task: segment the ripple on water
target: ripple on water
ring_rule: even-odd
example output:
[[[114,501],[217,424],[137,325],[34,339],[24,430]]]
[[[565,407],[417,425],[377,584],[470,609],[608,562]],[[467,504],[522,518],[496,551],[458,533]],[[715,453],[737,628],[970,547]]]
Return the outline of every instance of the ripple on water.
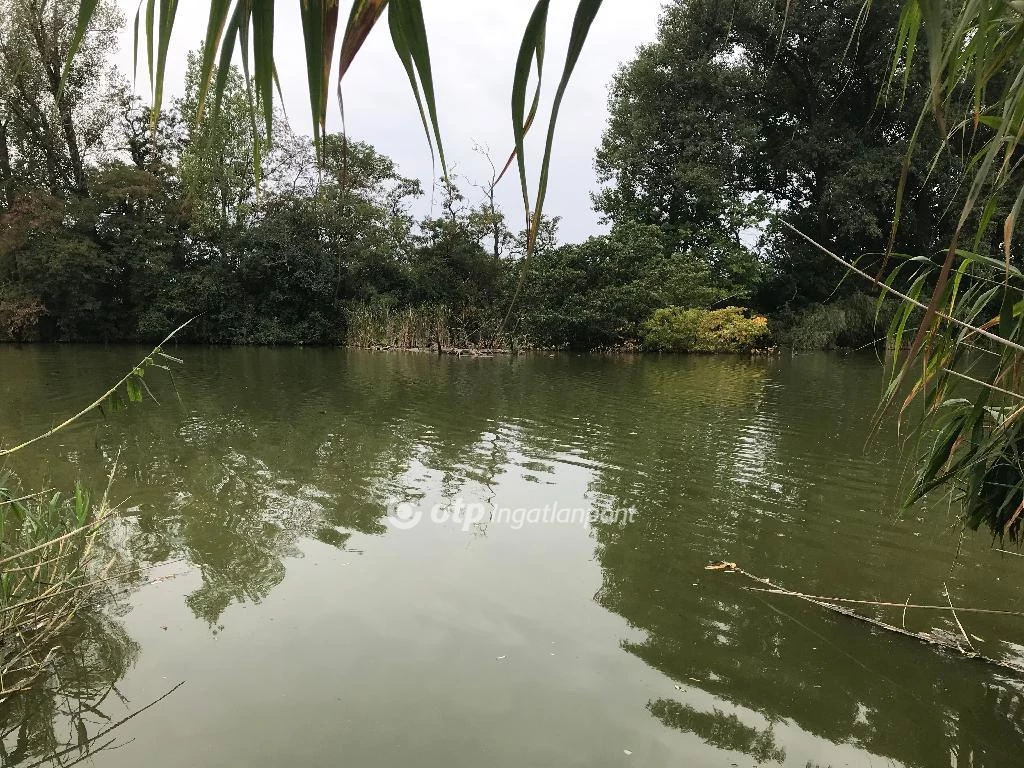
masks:
[[[898,516],[899,472],[892,429],[871,430],[881,377],[874,359],[825,355],[750,360],[736,357],[544,356],[473,360],[329,350],[196,349],[181,352],[180,402],[154,384],[163,404],[88,422],[51,453],[41,446],[19,457],[15,468],[48,487],[101,476],[121,446],[123,470],[116,489],[132,501],[118,544],[141,562],[184,558],[194,566],[187,579],[137,594],[124,621],[140,644],[139,662],[117,684],[139,701],[163,678],[179,672],[191,680],[151,728],[143,717],[132,721],[134,742],[95,761],[104,766],[217,762],[189,749],[202,743],[228,761],[315,763],[343,751],[358,764],[621,765],[626,749],[638,765],[950,765],[950,753],[976,768],[1013,764],[1023,731],[1021,684],[874,632],[803,603],[749,591],[737,575],[703,570],[709,560],[724,559],[801,591],[869,599],[941,602],[945,584],[958,605],[1020,606],[1018,558],[1000,558],[979,538],[969,538],[954,563],[958,536],[939,509]],[[104,387],[107,373],[134,359],[137,349],[0,349],[0,370],[25,354],[25,380],[4,379],[0,438],[25,437]],[[568,527],[421,525],[405,532],[386,525],[387,504],[399,498],[429,505],[460,497],[492,506],[564,505],[591,510],[636,510],[630,522]],[[1023,656],[1024,648],[1004,641],[1020,628],[973,614],[965,622],[992,655]],[[32,394],[79,358],[81,374],[50,401]],[[948,617],[934,612],[907,615],[908,627],[952,631]]]

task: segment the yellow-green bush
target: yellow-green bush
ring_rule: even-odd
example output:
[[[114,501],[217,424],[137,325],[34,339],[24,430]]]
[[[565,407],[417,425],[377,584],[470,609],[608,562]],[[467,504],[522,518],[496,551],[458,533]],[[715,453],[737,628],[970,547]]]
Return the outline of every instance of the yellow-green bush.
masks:
[[[760,316],[747,317],[743,309],[738,307],[727,307],[718,310],[686,309],[679,307],[666,307],[655,311],[644,324],[643,347],[652,351],[683,352],[740,352],[749,350],[766,341],[768,333],[767,318]]]

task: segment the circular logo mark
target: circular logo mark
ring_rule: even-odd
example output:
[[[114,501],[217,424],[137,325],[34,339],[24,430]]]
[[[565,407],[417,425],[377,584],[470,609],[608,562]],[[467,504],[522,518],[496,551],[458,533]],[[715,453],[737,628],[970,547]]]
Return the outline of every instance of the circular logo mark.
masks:
[[[420,521],[422,517],[422,513],[420,509],[413,504],[408,502],[399,502],[390,506],[390,511],[387,517],[388,523],[394,528],[401,530],[407,530],[416,526]]]

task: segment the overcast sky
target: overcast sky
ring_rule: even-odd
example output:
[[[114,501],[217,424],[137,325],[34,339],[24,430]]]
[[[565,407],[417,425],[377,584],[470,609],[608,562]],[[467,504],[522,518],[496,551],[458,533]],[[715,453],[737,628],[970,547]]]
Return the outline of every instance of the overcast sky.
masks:
[[[485,161],[473,152],[474,143],[490,146],[493,157],[505,159],[512,146],[509,100],[515,55],[534,0],[423,0],[443,139],[450,170],[471,182],[485,182],[491,174]],[[563,218],[559,239],[572,242],[604,230],[591,206],[589,194],[596,186],[592,160],[605,123],[607,86],[618,65],[632,57],[637,46],[654,38],[661,0],[607,0],[597,17],[560,112],[546,212]],[[368,142],[397,161],[403,174],[421,179],[427,193],[416,207],[417,214],[429,213],[432,169],[430,156],[408,81],[391,45],[386,19],[380,20],[345,78],[346,123],[351,136]],[[294,130],[311,134],[298,2],[277,3],[275,56],[288,115]],[[209,3],[201,0],[181,0],[164,85],[170,99],[181,94],[186,50],[197,47],[205,32]],[[549,106],[561,68],[575,5],[574,0],[554,0],[550,11],[543,107]],[[524,221],[517,179],[510,173],[499,187],[500,201],[514,230]],[[117,64],[126,72],[132,71],[132,24],[138,0],[119,0],[129,21],[122,38]],[[534,180],[542,148],[545,113],[528,140],[528,166]],[[336,98],[328,109],[329,127],[336,130],[340,125]],[[148,83],[142,61],[137,83]],[[342,20],[347,16],[348,3],[342,3]]]

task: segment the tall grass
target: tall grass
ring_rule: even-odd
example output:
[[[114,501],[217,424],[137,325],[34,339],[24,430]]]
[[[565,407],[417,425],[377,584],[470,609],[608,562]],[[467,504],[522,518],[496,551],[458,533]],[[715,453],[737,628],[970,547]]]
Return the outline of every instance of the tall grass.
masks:
[[[463,350],[467,349],[488,350],[507,349],[508,334],[498,338],[494,333],[498,322],[493,311],[465,308],[460,310],[439,304],[424,304],[400,308],[388,302],[367,302],[349,307],[346,311],[346,344],[353,347],[399,349],[431,349],[437,351]]]
[[[0,475],[0,700],[31,687],[57,652],[60,636],[94,594],[92,588],[105,580],[114,561],[99,558],[97,535],[113,513],[106,492],[98,505],[92,504],[88,494],[79,485],[69,497],[59,493],[19,495],[17,482],[9,472]]]
[[[412,307],[396,307],[386,303],[365,303],[351,307],[346,313],[347,327],[346,342],[351,346],[370,348],[397,348],[402,349],[438,347],[447,348],[453,346],[453,336],[450,331],[451,313],[447,307],[440,305],[424,305]]]

